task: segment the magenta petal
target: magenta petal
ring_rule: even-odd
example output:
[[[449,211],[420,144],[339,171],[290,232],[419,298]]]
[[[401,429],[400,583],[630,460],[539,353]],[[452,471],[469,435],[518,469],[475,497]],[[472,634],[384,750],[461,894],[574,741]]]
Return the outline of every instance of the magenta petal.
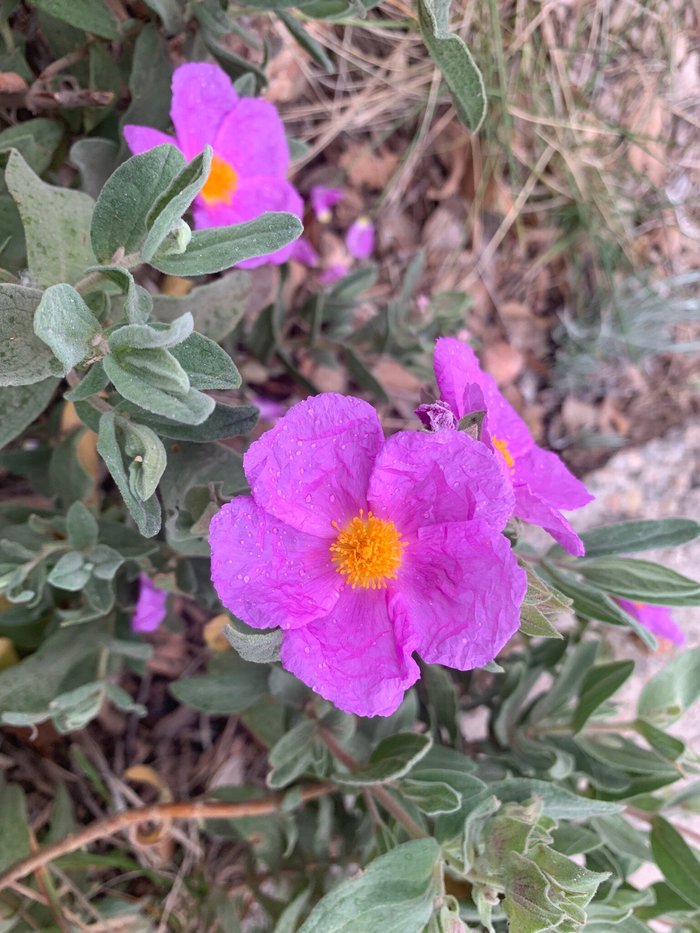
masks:
[[[526,454],[515,460],[515,484],[526,483],[532,493],[553,506],[565,509],[574,509],[584,506],[594,498],[588,491],[583,483],[572,474],[562,460],[555,454],[535,446]]]
[[[426,525],[480,518],[500,532],[513,513],[514,499],[512,487],[495,454],[463,432],[444,430],[436,433],[414,432],[400,432],[389,438],[377,459],[370,480],[367,498],[373,512],[378,516],[392,519],[403,534]]]
[[[131,622],[131,628],[133,632],[148,633],[155,631],[163,621],[166,615],[167,593],[154,586],[149,577],[142,573],[140,577],[140,589],[137,602]]]
[[[140,154],[165,143],[178,147],[178,142],[174,137],[155,129],[146,126],[130,125],[126,125],[123,129],[123,133],[125,140],[131,151],[134,155]]]
[[[686,636],[673,618],[671,611],[668,607],[633,602],[620,598],[616,600],[623,609],[635,618],[652,633],[668,640],[678,645],[686,644]]]
[[[583,543],[567,519],[563,516],[559,510],[540,497],[534,494],[527,485],[515,486],[516,503],[515,508],[515,515],[525,522],[539,526],[549,533],[562,547],[574,556],[582,556],[586,553]]]
[[[248,497],[238,497],[223,507],[211,520],[209,535],[212,557],[212,580],[221,601],[234,615],[255,628],[283,627],[290,628],[306,624],[328,614],[336,604],[342,580],[332,564],[328,541],[299,532],[269,516]]]
[[[387,611],[387,591],[345,588],[331,614],[305,627],[286,632],[281,651],[282,664],[312,689],[344,711],[366,717],[390,715],[401,703],[404,693],[418,678],[419,670],[404,643],[397,642]]]
[[[309,196],[312,208],[319,221],[323,223],[328,223],[331,219],[331,209],[338,203],[344,199],[344,194],[343,190],[336,188],[332,188],[322,185],[312,186]]]
[[[485,522],[457,522],[420,529],[416,538],[410,542],[398,579],[392,588],[390,611],[400,643],[408,643],[426,663],[438,663],[462,670],[483,666],[494,658],[520,625],[520,609],[526,589],[526,574],[518,565],[508,541]]]
[[[240,178],[255,176],[285,176],[289,163],[289,150],[283,124],[275,107],[269,101],[253,98],[242,98],[221,122],[213,145],[217,153],[234,167]]]
[[[205,63],[188,63],[177,68],[173,75],[171,115],[180,146],[187,159],[192,159],[208,144],[212,145],[221,124],[225,117],[238,102],[238,96],[228,76],[219,66]]]
[[[374,249],[374,239],[375,235],[374,226],[368,217],[359,217],[351,226],[348,230],[346,236],[346,245],[349,252],[353,257],[359,260],[364,260],[370,257]]]
[[[341,527],[358,514],[361,508],[367,509],[367,486],[374,461],[383,444],[383,433],[375,411],[369,404],[359,399],[330,393],[312,397],[293,406],[284,418],[250,447],[244,458],[244,468],[255,500],[264,510],[300,531],[331,539],[337,534],[333,521]]]
[[[309,240],[304,237],[301,237],[293,243],[290,258],[294,261],[309,268],[315,268],[319,262],[319,255]]]

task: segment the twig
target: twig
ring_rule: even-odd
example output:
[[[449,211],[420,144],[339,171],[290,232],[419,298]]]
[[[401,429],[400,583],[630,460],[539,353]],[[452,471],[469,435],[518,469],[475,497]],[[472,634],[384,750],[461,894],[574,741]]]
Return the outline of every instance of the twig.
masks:
[[[137,809],[127,810],[100,820],[59,842],[42,849],[35,854],[16,863],[0,876],[0,892],[28,874],[35,872],[51,861],[115,834],[131,826],[152,822],[185,819],[194,820],[242,818],[271,814],[281,810],[286,794],[278,793],[263,800],[237,803],[195,801],[148,805]],[[303,803],[334,793],[336,788],[332,785],[318,784],[302,788],[300,796]]]

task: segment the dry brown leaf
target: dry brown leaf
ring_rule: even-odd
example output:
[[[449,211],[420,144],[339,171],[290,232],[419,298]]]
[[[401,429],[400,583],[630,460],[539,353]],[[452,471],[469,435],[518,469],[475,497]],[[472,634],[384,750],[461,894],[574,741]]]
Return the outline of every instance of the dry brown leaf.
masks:
[[[162,281],[160,288],[161,293],[167,296],[174,297],[183,297],[189,294],[192,290],[195,284],[193,280],[175,276],[165,275]]]
[[[399,163],[399,156],[382,146],[376,151],[369,146],[352,142],[340,157],[339,164],[346,172],[351,185],[358,186],[364,185],[373,190],[382,190],[389,181]]]
[[[522,371],[524,364],[524,358],[522,354],[508,343],[502,341],[485,347],[482,356],[484,367],[494,378],[500,386],[507,385],[515,381]]]
[[[230,645],[223,632],[223,628],[231,623],[227,613],[221,613],[211,618],[205,625],[203,629],[203,638],[208,647],[215,652],[220,653],[230,650]]]
[[[2,72],[0,75],[0,94],[20,94],[27,90],[28,86],[26,81],[19,74],[12,72]]]

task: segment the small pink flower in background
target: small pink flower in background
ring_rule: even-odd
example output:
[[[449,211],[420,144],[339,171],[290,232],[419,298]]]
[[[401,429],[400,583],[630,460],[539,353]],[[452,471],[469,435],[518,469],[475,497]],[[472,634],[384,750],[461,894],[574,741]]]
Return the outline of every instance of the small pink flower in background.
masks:
[[[481,433],[483,442],[497,453],[515,494],[515,515],[524,521],[544,528],[559,544],[573,555],[582,556],[585,550],[582,542],[560,510],[580,508],[593,499],[582,482],[575,477],[556,454],[542,449],[535,442],[526,424],[499,390],[493,377],[482,371],[474,351],[466,344],[454,338],[440,338],[436,343],[434,362],[436,378],[442,401],[447,403],[458,420],[471,412],[486,411]]]
[[[374,237],[375,235],[374,226],[368,217],[362,215],[354,222],[348,230],[346,236],[346,245],[351,255],[358,260],[364,260],[370,257],[374,250]]]
[[[132,152],[137,155],[165,142],[177,146],[189,161],[208,145],[212,146],[214,153],[210,174],[194,205],[195,228],[202,228],[239,224],[256,218],[269,211],[288,211],[302,218],[303,202],[297,191],[285,178],[290,158],[284,127],[274,106],[266,100],[239,97],[226,73],[217,64],[191,63],[180,66],[173,74],[171,116],[175,130],[175,137],[146,126],[126,125],[123,134]],[[286,261],[292,253],[293,243],[271,254],[239,263],[241,268],[253,268],[268,262],[278,264]]]
[[[385,440],[375,409],[360,399],[327,393],[299,403],[247,450],[243,466],[253,495],[237,498],[224,506],[211,521],[212,581],[223,604],[246,623],[259,629],[281,627],[284,633],[281,656],[283,666],[338,708],[364,716],[390,715],[420,674],[412,653],[417,652],[424,661],[466,670],[489,663],[518,628],[527,579],[501,532],[513,510],[513,489],[489,449],[459,431],[401,432]]]
[[[344,277],[349,272],[349,266],[345,263],[337,262],[330,265],[323,270],[319,277],[320,284],[330,285],[335,283]]]
[[[138,598],[131,622],[132,632],[147,633],[155,631],[165,619],[166,613],[167,593],[155,587],[148,576],[142,573],[140,577],[140,589]]]
[[[301,237],[293,242],[293,248],[289,258],[292,260],[310,268],[315,268],[319,262],[319,255],[307,238]]]
[[[340,189],[327,187],[322,185],[311,187],[310,198],[312,208],[319,222],[326,224],[330,222],[332,217],[332,208],[338,203],[344,199],[344,192]]]
[[[259,420],[272,421],[276,421],[286,413],[287,408],[283,403],[268,397],[260,396],[255,396],[252,400],[252,404],[259,408]]]
[[[669,608],[662,606],[629,601],[618,597],[616,600],[620,607],[635,618],[653,634],[666,639],[678,645],[683,645],[686,641],[685,635],[674,619]]]

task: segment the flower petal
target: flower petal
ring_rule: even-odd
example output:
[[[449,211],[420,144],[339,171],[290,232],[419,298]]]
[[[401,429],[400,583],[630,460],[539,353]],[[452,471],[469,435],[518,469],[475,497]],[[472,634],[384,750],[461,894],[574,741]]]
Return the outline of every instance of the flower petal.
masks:
[[[686,641],[685,634],[675,621],[669,608],[664,606],[636,603],[621,598],[617,601],[622,608],[635,618],[650,631],[654,634],[667,639],[678,645],[683,645]]]
[[[167,610],[167,593],[154,585],[148,576],[142,573],[140,577],[140,591],[131,621],[131,628],[132,632],[147,633],[155,631],[165,619]]]
[[[337,536],[333,521],[343,526],[363,508],[367,508],[367,486],[375,459],[383,444],[383,433],[375,411],[369,404],[359,399],[330,393],[312,397],[293,406],[284,418],[250,447],[244,458],[244,467],[255,501],[271,515],[301,531],[327,539]]]
[[[172,136],[147,126],[131,125],[126,125],[123,129],[124,138],[131,151],[134,155],[140,154],[158,146],[167,143],[179,148],[177,140]]]
[[[217,154],[230,163],[241,178],[261,175],[285,177],[289,163],[289,148],[285,134],[284,126],[276,109],[269,101],[252,98],[244,98],[239,100],[220,124],[213,144]]]
[[[514,499],[512,487],[496,455],[484,445],[474,440],[465,433],[454,430],[445,430],[433,433],[404,431],[390,437],[378,456],[370,479],[367,497],[371,509],[379,517],[392,519],[402,533],[410,532],[422,526],[481,518],[499,532],[513,513]]]
[[[171,114],[180,147],[188,160],[202,151],[205,145],[213,144],[222,121],[238,102],[238,96],[229,78],[223,70],[216,65],[203,63],[188,63],[177,68],[173,75]]]
[[[248,624],[257,628],[281,627],[286,629],[305,624],[328,614],[336,604],[342,581],[332,563],[328,542],[297,531],[271,517],[248,497],[239,497],[224,506],[211,520],[209,535],[212,557],[212,580],[221,601],[231,612]]]
[[[515,496],[516,500],[515,515],[523,521],[542,527],[546,531],[566,550],[574,556],[583,556],[585,552],[585,546],[569,522],[560,511],[543,498],[530,491],[529,485],[515,486]]]
[[[383,590],[354,590],[346,587],[331,614],[308,625],[285,633],[281,654],[282,665],[298,677],[313,690],[342,710],[362,716],[389,716],[400,704],[406,691],[418,678],[419,670],[409,651],[397,641],[387,612],[387,592]]]
[[[583,483],[572,474],[558,455],[535,446],[526,454],[515,461],[514,478],[515,485],[525,482],[532,493],[554,506],[565,509],[575,509],[585,505],[594,499]]]
[[[494,658],[520,625],[520,608],[526,589],[526,574],[518,565],[508,541],[485,522],[458,522],[422,528],[407,549],[404,563],[391,589],[390,612],[399,642],[410,645],[427,663],[438,663],[462,670],[467,670],[486,664]]]

